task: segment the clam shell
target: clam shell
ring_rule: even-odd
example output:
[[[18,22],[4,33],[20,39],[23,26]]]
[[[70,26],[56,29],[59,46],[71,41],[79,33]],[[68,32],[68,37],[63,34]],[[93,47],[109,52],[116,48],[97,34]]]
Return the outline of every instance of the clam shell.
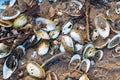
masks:
[[[18,17],[14,20],[13,25],[13,27],[17,29],[18,28],[23,27],[27,22],[28,21],[26,16],[22,15]]]
[[[63,35],[64,34],[68,34],[71,30],[73,26],[73,22],[72,21],[68,21],[63,27],[62,30]]]
[[[78,79],[81,80],[89,80],[88,76],[85,74],[84,74]]]
[[[49,49],[49,45],[50,46],[48,41],[42,41],[38,47],[37,49],[37,53],[41,56],[42,56],[48,53]]]
[[[95,26],[101,37],[105,39],[106,38],[109,36],[110,32],[110,26],[108,22],[106,20],[102,15],[97,15],[99,16],[96,16],[94,20],[95,24]]]
[[[83,37],[80,33],[79,31],[75,30],[71,30],[70,35],[73,40],[80,43],[83,43]]]
[[[118,14],[120,14],[120,2],[119,0],[116,4],[115,12]]]
[[[60,29],[58,28],[54,30],[49,33],[49,35],[51,39],[55,39],[59,36],[60,32]]]
[[[26,65],[28,66],[26,67],[29,74],[32,76],[39,78],[44,78],[45,77],[45,73],[44,69],[42,69],[38,63],[34,62],[30,62]]]
[[[18,60],[14,57],[16,56],[9,56],[6,60],[3,66],[3,78],[6,79],[7,79],[14,73],[18,66]]]
[[[47,32],[43,31],[44,30],[40,30],[38,31],[34,30],[35,33],[38,38],[46,39],[50,39],[50,38]]]
[[[94,51],[95,49],[93,44],[90,44],[86,45],[86,46],[83,52],[83,59],[88,58],[90,58],[94,56],[95,55]]]
[[[75,51],[79,51],[82,50],[83,47],[84,46],[78,43],[76,43],[75,46]]]
[[[11,27],[12,26],[12,22],[8,21],[3,21],[5,20],[0,19],[0,26],[5,27]]]
[[[118,34],[114,36],[109,42],[107,48],[109,49],[113,48],[119,44],[120,42],[120,34]]]
[[[96,60],[99,61],[103,58],[103,51],[102,50],[98,50],[96,51],[95,52],[94,59],[98,59]]]
[[[66,51],[74,51],[74,47],[72,38],[66,35],[64,37],[63,35],[61,41]]]
[[[4,16],[2,11],[2,14],[1,12],[0,18],[4,20],[9,20],[14,19],[20,15],[20,11],[16,9],[13,10],[17,13],[15,15],[11,16]]]
[[[43,30],[50,31],[54,30],[56,27],[55,23],[52,21],[45,18],[40,17],[35,19],[35,23],[38,24],[40,22],[44,24],[46,24],[46,28],[42,28]]]

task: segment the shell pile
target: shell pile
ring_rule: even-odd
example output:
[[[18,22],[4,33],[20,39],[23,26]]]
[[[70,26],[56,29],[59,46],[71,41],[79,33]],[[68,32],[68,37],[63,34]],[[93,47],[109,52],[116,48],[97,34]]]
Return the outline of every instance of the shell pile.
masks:
[[[118,16],[116,19],[110,15],[113,14],[120,16],[120,1],[116,2],[115,0],[115,6],[114,13],[111,13],[110,10],[106,10],[106,6],[109,6],[111,1],[107,0],[96,1],[94,0],[81,0],[45,0],[0,0],[0,58],[4,60],[3,71],[3,79],[7,79],[22,80],[18,75],[20,69],[24,67],[23,78],[27,76],[31,76],[37,80],[36,78],[40,79],[49,80],[63,80],[63,79],[59,79],[60,75],[65,73],[58,74],[53,71],[49,71],[52,66],[57,63],[62,62],[66,60],[68,66],[66,66],[69,74],[74,68],[79,74],[79,78],[75,76],[68,75],[64,77],[64,80],[91,80],[89,72],[91,68],[104,59],[103,57],[105,54],[103,49],[105,48],[109,49],[113,49],[112,57],[120,57],[120,41],[119,43],[120,35],[120,20]],[[104,13],[102,12],[95,13],[91,11],[88,13],[90,5],[96,10],[99,10],[101,7],[105,9]],[[14,75],[17,75],[18,77],[14,79]],[[29,50],[33,50],[30,53]],[[57,70],[60,66],[55,69]],[[24,79],[27,80],[32,80],[30,79]]]

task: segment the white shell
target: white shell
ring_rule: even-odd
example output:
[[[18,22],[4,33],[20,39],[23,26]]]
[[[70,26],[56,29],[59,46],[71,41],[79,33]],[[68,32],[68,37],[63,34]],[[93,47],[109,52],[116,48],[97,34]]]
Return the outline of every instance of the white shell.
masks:
[[[76,43],[75,46],[75,51],[80,51],[83,47],[84,46],[78,43]]]
[[[6,60],[3,66],[3,77],[4,79],[8,79],[13,73],[17,68],[18,64],[18,60],[14,58],[16,57],[14,56],[12,56],[13,60],[15,60],[15,64],[14,62],[15,67],[12,69],[7,66],[10,65],[6,63],[9,63],[9,60],[11,56],[9,56]]]
[[[61,43],[60,48],[61,53],[62,52],[65,52],[65,49],[63,45]]]
[[[78,79],[81,80],[89,80],[88,76],[85,74],[84,74]]]
[[[106,21],[104,17],[101,16],[103,15],[98,15],[97,17],[96,15],[94,22],[95,22],[95,26],[101,37],[105,39],[106,38],[109,36],[110,32],[110,26],[108,22]],[[104,29],[101,28],[105,27],[104,28]],[[101,25],[98,25],[99,24]],[[104,26],[103,27],[103,25],[104,25]]]
[[[56,24],[55,26],[54,22],[52,22],[52,21],[45,18],[39,17],[40,18],[36,18],[35,21],[37,25],[39,22],[43,22],[41,23],[46,24],[46,28],[42,28],[43,30],[50,31],[54,30],[56,28]]]
[[[60,33],[60,29],[56,29],[54,30],[49,33],[49,35],[52,39],[56,39],[59,35]]]
[[[38,31],[34,30],[35,33],[38,38],[46,39],[50,39],[50,38],[47,32],[43,31],[44,30],[40,30]]]
[[[9,20],[14,19],[20,15],[20,11],[15,9],[16,13],[14,16],[3,16],[3,13],[1,13],[0,18],[4,20]]]
[[[44,41],[43,42],[42,41],[38,47],[37,52],[40,56],[42,56],[48,53],[49,47],[50,46],[48,41]]]
[[[90,60],[88,59],[83,59],[81,63],[80,64],[79,68],[81,69],[83,63],[85,62],[86,64],[86,68],[85,72],[87,73],[89,71],[90,65]]]
[[[81,42],[83,42],[83,38],[78,31],[72,30],[71,30],[70,34],[71,38],[75,41],[83,43]]]
[[[120,14],[120,1],[116,3],[115,13],[116,12],[118,14]]]
[[[28,63],[26,68],[27,68],[28,73],[32,76],[36,77],[41,78],[45,77],[45,74],[44,69],[40,68],[40,65],[35,62],[32,62]]]
[[[71,30],[73,26],[73,22],[71,21],[68,22],[63,26],[62,31],[63,34],[68,34]]]
[[[93,41],[97,40],[98,36],[99,36],[99,32],[95,29],[93,30],[92,39]]]
[[[120,42],[120,34],[118,34],[114,36],[108,43],[107,49],[108,48],[109,49],[113,48],[119,44]],[[111,46],[111,43],[115,43],[113,44]],[[116,40],[117,40],[117,41],[116,42]]]
[[[99,61],[103,58],[103,51],[102,50],[99,50],[95,51],[95,53],[94,58],[96,55],[100,55],[99,56],[98,62]]]
[[[62,40],[61,40],[63,45],[65,49],[65,50],[74,51],[74,46],[73,41],[71,37],[64,35],[66,36],[62,36]]]
[[[81,59],[81,56],[77,54],[75,54],[70,60],[69,65],[68,63],[68,67],[70,67],[70,65],[73,61],[78,60],[79,60],[80,63]]]

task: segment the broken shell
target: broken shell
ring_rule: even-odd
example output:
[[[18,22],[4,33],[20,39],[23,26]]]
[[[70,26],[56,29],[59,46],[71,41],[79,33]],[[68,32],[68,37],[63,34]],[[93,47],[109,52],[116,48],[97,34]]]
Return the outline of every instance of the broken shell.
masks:
[[[90,58],[94,56],[95,55],[94,51],[95,51],[94,45],[93,44],[90,44],[86,45],[86,46],[83,52],[83,59],[88,58]]]
[[[79,31],[75,30],[71,30],[70,35],[73,40],[80,43],[83,43],[83,36],[82,35]]]
[[[75,51],[79,51],[82,50],[83,47],[84,46],[78,43],[76,43],[75,46]]]
[[[83,59],[80,64],[79,67],[81,69],[83,70],[82,68],[85,68],[86,67],[86,69],[85,69],[85,73],[87,73],[89,71],[89,68],[90,68],[90,60],[89,59]],[[85,65],[83,65],[85,63]],[[85,66],[86,65],[86,66]]]
[[[40,56],[42,56],[48,53],[49,49],[49,45],[50,46],[48,41],[42,41],[38,47],[37,52]]]
[[[0,43],[0,58],[3,58],[9,55],[9,53],[10,47],[2,43]]]
[[[34,31],[37,37],[39,38],[46,39],[50,39],[50,38],[47,32],[46,32],[42,30],[36,31],[34,28]]]
[[[14,19],[20,15],[20,11],[16,9],[10,9],[11,10],[15,13],[15,14],[11,16],[12,15],[4,15],[4,11],[2,12],[0,16],[1,19],[5,20],[9,20]],[[4,10],[8,12],[9,11],[9,7],[8,10],[6,10],[8,9]]]
[[[69,21],[63,26],[62,31],[63,34],[68,34],[71,30],[73,26],[73,21],[69,20],[71,21]]]
[[[35,21],[36,25],[37,24],[40,22],[44,24],[46,24],[46,27],[45,25],[46,28],[41,28],[46,31],[51,31],[55,29],[56,27],[55,23],[53,21],[43,18],[39,17],[41,18],[36,18]]]
[[[32,76],[39,78],[44,78],[45,76],[45,72],[43,68],[41,68],[39,64],[35,62],[32,62],[28,63],[26,68],[27,68],[28,73]]]
[[[65,35],[64,37],[63,35],[61,41],[66,51],[74,51],[74,47],[72,38],[68,36]]]
[[[12,26],[12,22],[8,21],[3,21],[5,20],[0,19],[0,26],[5,27],[11,27]]]
[[[88,76],[85,74],[84,74],[78,79],[81,80],[89,80]]]
[[[92,35],[92,40],[94,41],[98,39],[99,33],[96,29],[94,29]]]
[[[95,50],[94,60],[96,61],[100,61],[103,57],[103,51],[101,50],[97,50],[96,52]]]
[[[70,59],[70,63],[69,61],[68,67],[70,67],[71,63],[74,61],[79,60],[78,64],[81,60],[81,56],[77,54],[76,54]]]
[[[106,19],[101,15],[99,15],[95,17],[94,22],[95,22],[95,26],[101,37],[105,39],[106,38],[109,36],[110,32],[110,26]]]
[[[14,57],[16,56],[11,55],[13,56],[9,56],[6,60],[3,66],[3,78],[6,79],[7,79],[14,73],[18,66],[18,60]]]
[[[120,34],[118,34],[114,36],[109,42],[107,47],[108,49],[113,48],[119,44],[120,42]]]
[[[116,3],[115,13],[116,12],[118,14],[120,14],[120,1]]]
[[[13,27],[17,29],[18,28],[23,27],[27,22],[27,17],[23,15],[20,16],[14,20],[13,25]]]
[[[120,18],[116,19],[114,22],[110,22],[112,23],[111,26],[111,30],[116,33],[120,33]]]
[[[50,38],[55,39],[59,36],[60,32],[60,30],[61,29],[57,28],[56,29],[50,32],[49,34]]]

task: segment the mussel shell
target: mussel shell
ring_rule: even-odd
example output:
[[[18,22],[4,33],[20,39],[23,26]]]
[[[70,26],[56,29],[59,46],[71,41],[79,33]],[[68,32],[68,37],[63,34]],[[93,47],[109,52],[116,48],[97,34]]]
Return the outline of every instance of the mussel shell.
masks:
[[[3,78],[6,79],[7,79],[14,73],[18,66],[18,61],[15,57],[14,55],[10,56],[6,59],[6,60],[3,66]]]
[[[48,41],[46,40],[45,40],[41,42],[37,49],[37,53],[41,56],[42,56],[48,53],[49,49],[49,45],[50,46]]]
[[[63,34],[68,34],[71,30],[73,26],[73,21],[69,20],[71,21],[69,21],[63,26],[62,31]]]
[[[99,61],[103,58],[103,54],[104,55],[102,50],[96,50],[95,52],[94,59],[95,61]]]
[[[14,19],[20,15],[20,11],[16,9],[12,9],[13,12],[17,13],[11,16],[8,15],[4,15],[4,11],[1,13],[0,18],[4,20],[11,20],[11,19]],[[9,7],[7,11],[9,11]],[[11,9],[10,9],[11,10]]]
[[[66,35],[64,37],[63,35],[61,41],[66,51],[74,51],[74,47],[72,38]]]
[[[107,47],[108,49],[113,48],[119,44],[120,42],[120,34],[118,34],[114,36],[109,42]]]
[[[26,67],[29,74],[32,76],[39,78],[44,78],[45,76],[45,72],[43,68],[41,68],[39,64],[35,62],[30,62],[26,65],[28,66]]]
[[[79,31],[75,30],[71,30],[70,35],[74,41],[81,43],[83,43],[83,37],[81,33]]]
[[[17,29],[24,26],[27,22],[28,21],[26,16],[22,15],[21,15],[15,19],[13,23],[13,27]]]
[[[88,58],[90,58],[94,56],[95,55],[94,51],[95,51],[94,45],[93,44],[89,44],[85,46],[87,47],[84,48],[83,55],[83,59]]]
[[[95,26],[101,37],[105,39],[106,38],[109,36],[110,32],[110,25],[107,21],[102,15],[103,14],[96,16],[94,20],[95,24]]]
[[[37,37],[42,39],[46,39],[49,40],[50,38],[47,32],[46,32],[42,30],[36,31],[34,28],[34,31]]]
[[[75,51],[79,51],[83,49],[83,45],[78,43],[76,43],[75,46]]]
[[[46,31],[51,31],[55,29],[56,27],[55,23],[54,22],[50,20],[45,18],[40,17],[35,19],[35,23],[38,24],[40,21],[42,24],[46,24],[46,28],[41,28]]]
[[[60,28],[56,28],[56,29],[50,32],[49,35],[51,39],[55,39],[59,36],[60,32]]]
[[[12,26],[12,22],[8,21],[3,21],[5,20],[0,19],[0,26],[5,27],[11,27]]]
[[[120,2],[119,0],[116,4],[115,12],[118,14],[120,14]]]

